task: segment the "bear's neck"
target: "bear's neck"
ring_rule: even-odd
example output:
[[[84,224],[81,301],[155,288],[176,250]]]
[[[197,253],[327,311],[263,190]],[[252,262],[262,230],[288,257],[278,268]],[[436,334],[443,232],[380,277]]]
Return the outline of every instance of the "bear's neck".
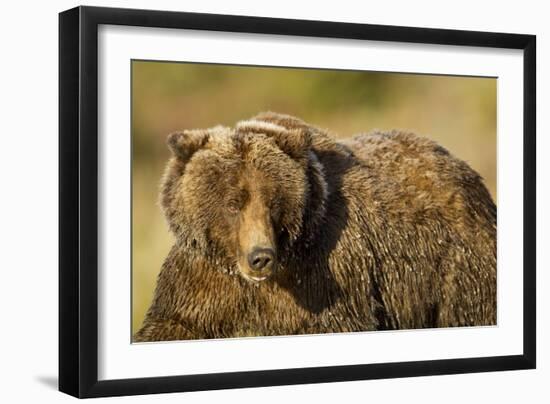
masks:
[[[308,197],[303,217],[303,224],[301,241],[307,244],[313,241],[318,235],[326,215],[327,206],[329,194],[329,187],[325,176],[324,167],[317,155],[315,151],[311,150],[309,154],[307,174],[309,189],[307,193]]]

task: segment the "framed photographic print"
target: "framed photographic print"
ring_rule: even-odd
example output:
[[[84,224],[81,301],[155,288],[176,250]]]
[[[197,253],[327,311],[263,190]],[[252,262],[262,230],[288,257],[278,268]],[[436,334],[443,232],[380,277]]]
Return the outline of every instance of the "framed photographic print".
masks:
[[[60,256],[59,389],[78,398],[523,369],[535,368],[535,36],[525,35],[174,12],[80,7],[60,13]]]

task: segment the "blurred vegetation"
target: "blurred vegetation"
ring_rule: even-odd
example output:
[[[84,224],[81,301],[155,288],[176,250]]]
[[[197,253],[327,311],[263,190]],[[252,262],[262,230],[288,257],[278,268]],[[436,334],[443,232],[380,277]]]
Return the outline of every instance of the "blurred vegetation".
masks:
[[[460,158],[466,161],[481,174],[496,201],[496,79],[391,73],[256,67],[139,61],[132,61],[133,231],[133,283],[132,287],[133,333],[139,328],[152,298],[158,272],[172,244],[172,240],[158,205],[159,180],[169,154],[165,142],[167,134],[175,130],[209,127],[220,124],[231,126],[237,121],[248,118],[261,111],[268,110],[295,115],[314,125],[327,128],[343,137],[376,129],[407,129],[434,139]]]

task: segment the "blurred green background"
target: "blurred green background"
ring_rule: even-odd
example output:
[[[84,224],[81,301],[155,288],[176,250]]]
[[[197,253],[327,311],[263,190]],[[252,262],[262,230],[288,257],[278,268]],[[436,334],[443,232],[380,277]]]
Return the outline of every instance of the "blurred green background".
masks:
[[[314,125],[329,129],[343,138],[374,129],[406,129],[431,138],[468,163],[483,176],[496,202],[496,103],[497,81],[493,78],[480,78],[390,73],[255,67],[166,62],[132,61],[132,141],[133,151],[132,168],[133,180],[132,333],[139,329],[152,298],[158,272],[172,244],[172,240],[158,204],[159,181],[169,154],[166,145],[166,135],[175,130],[210,127],[220,124],[228,126],[266,110],[294,115]]]

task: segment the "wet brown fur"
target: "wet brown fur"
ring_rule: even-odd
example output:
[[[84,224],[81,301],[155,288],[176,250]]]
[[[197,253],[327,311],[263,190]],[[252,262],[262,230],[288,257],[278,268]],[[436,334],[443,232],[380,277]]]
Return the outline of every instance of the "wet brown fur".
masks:
[[[496,325],[496,207],[480,176],[466,164],[432,141],[409,133],[393,131],[358,135],[349,141],[337,142],[325,131],[286,115],[263,113],[249,121],[240,122],[235,129],[222,127],[184,132],[170,136],[169,141],[174,157],[169,161],[163,180],[161,203],[176,241],[160,272],[153,301],[142,327],[134,336],[134,341],[148,341],[266,335],[345,332],[390,329]],[[243,235],[256,231],[254,223],[271,223],[277,251],[278,268],[268,280],[255,284],[238,275],[237,263]],[[247,208],[258,216],[248,221],[238,217],[250,218]],[[239,212],[235,217],[226,209],[228,205]]]

